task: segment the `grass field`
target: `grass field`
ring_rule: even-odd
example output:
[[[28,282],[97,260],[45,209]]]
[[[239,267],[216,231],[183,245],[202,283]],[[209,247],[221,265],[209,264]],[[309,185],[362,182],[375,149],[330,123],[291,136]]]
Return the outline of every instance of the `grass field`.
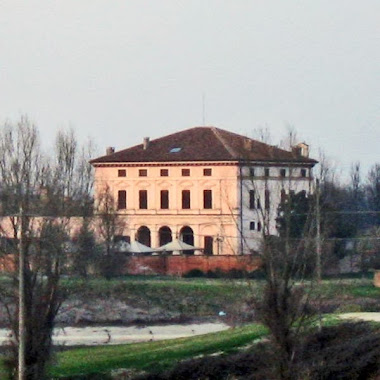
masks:
[[[254,294],[259,294],[264,283],[262,280],[204,279],[194,279],[155,277],[151,278],[130,276],[119,278],[109,281],[97,278],[86,281],[72,279],[66,281],[65,286],[75,293],[74,297],[81,297],[85,299],[108,298],[115,298],[132,306],[147,310],[154,308],[159,308],[167,311],[180,313],[192,317],[215,316],[218,311],[227,309],[232,313],[236,312],[240,314],[244,303]],[[358,301],[380,299],[380,289],[373,287],[371,277],[349,279],[345,278],[324,280],[319,288],[316,288],[313,292],[315,299],[323,299],[335,304],[348,303],[354,303]],[[369,311],[380,311],[380,310],[367,310]],[[368,311],[364,309],[360,311]]]
[[[150,309],[157,308],[170,312],[177,313],[191,317],[215,316],[228,305],[231,310],[239,310],[239,305],[247,299],[252,292],[257,290],[262,284],[257,281],[248,283],[244,280],[206,279],[160,278],[123,277],[109,281],[97,278],[86,281],[78,280],[67,280],[65,284],[70,291],[74,293],[73,297],[78,297],[82,299],[98,299],[115,298],[133,307],[149,311]]]
[[[196,337],[144,343],[124,345],[95,347],[74,349],[68,351],[62,352],[57,355],[57,363],[50,370],[51,375],[55,377],[64,376],[71,376],[83,374],[106,372],[116,368],[132,368],[140,370],[145,370],[152,369],[161,370],[169,367],[178,361],[200,355],[205,354],[211,354],[217,352],[230,352],[251,342],[262,337],[267,333],[265,328],[259,325],[255,324],[225,331]]]
[[[93,374],[106,373],[114,369],[123,368],[150,371],[161,371],[172,367],[180,361],[204,355],[236,352],[239,349],[251,344],[256,340],[263,338],[268,334],[267,329],[258,324],[251,324],[221,332],[195,337],[171,340],[124,345],[80,348],[58,353],[55,365],[51,367],[50,373],[54,378]],[[340,323],[339,319],[331,315],[324,317],[324,325],[334,325]]]
[[[146,309],[157,307],[188,314],[192,316],[213,316],[227,305],[238,315],[242,312],[242,305],[253,293],[260,292],[264,282],[258,280],[200,279],[124,277],[108,281],[96,278],[85,281],[77,279],[66,279],[64,284],[74,296],[93,299],[112,297],[122,300],[131,305]],[[140,370],[156,369],[161,370],[169,367],[181,360],[197,356],[221,352],[230,352],[246,345],[266,335],[266,329],[256,323],[218,333],[189,338],[126,345],[77,348],[57,353],[55,360],[50,369],[50,374],[55,378],[96,373],[105,373],[118,368],[129,368]],[[371,307],[380,307],[380,289],[373,286],[369,277],[349,279],[325,279],[315,294],[316,298],[347,305],[359,305],[361,309],[352,311],[380,311],[380,310],[366,310],[367,301],[371,302]]]

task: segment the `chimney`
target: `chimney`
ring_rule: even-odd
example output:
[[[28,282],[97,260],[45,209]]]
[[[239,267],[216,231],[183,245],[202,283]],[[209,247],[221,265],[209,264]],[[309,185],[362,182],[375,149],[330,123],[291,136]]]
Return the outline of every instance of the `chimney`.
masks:
[[[143,149],[146,150],[148,149],[150,140],[149,137],[144,137],[143,142]]]
[[[110,155],[114,153],[115,152],[115,148],[113,147],[107,147],[106,150],[106,155]]]
[[[309,156],[309,145],[303,142],[301,144],[300,142],[297,146],[299,153],[300,156],[308,158]]]
[[[246,150],[250,150],[248,151],[252,150],[252,140],[248,138],[247,138],[245,139],[244,140],[244,149]]]

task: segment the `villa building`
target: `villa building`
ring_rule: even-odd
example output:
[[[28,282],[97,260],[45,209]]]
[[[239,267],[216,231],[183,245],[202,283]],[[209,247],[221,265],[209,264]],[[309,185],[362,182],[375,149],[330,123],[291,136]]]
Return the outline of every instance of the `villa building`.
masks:
[[[177,238],[198,248],[194,254],[219,255],[248,254],[258,250],[264,224],[267,223],[269,233],[276,234],[275,220],[278,206],[282,197],[290,191],[312,191],[312,169],[316,161],[308,157],[308,146],[302,142],[290,152],[234,133],[213,127],[195,127],[156,139],[144,138],[143,143],[117,152],[112,148],[107,148],[107,154],[91,161],[95,169],[95,195],[98,199],[107,187],[116,200],[118,212],[125,216],[127,224],[123,234],[126,241],[137,240],[144,244],[155,248]],[[268,220],[263,220],[265,214]]]

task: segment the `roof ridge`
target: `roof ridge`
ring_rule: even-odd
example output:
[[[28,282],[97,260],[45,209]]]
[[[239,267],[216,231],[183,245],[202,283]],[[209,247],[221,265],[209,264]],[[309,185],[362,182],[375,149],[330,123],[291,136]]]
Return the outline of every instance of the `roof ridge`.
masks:
[[[218,128],[214,127],[210,127],[214,134],[222,144],[224,147],[232,157],[236,159],[237,155],[233,148],[230,146],[228,144],[221,135]]]

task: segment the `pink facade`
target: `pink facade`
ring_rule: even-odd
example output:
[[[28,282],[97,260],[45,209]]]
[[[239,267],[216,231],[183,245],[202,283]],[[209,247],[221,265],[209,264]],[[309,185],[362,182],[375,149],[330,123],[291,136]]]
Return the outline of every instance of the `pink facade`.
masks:
[[[195,254],[222,255],[248,254],[259,250],[262,233],[261,225],[265,222],[260,215],[259,204],[263,205],[270,215],[268,223],[270,235],[276,233],[275,224],[276,214],[282,192],[299,191],[311,192],[312,178],[312,169],[316,161],[308,157],[308,145],[300,144],[290,152],[246,137],[213,127],[195,127],[150,141],[145,137],[142,144],[115,152],[113,148],[108,148],[106,155],[90,161],[95,169],[95,196],[98,201],[107,188],[117,203],[118,212],[124,218],[126,225],[122,234],[127,241],[138,241],[155,249],[177,238],[196,247]]]
[[[210,254],[236,254],[238,250],[238,242],[239,238],[236,224],[238,212],[238,169],[236,163],[226,162],[174,162],[170,163],[145,163],[95,164],[95,172],[96,194],[100,194],[108,186],[114,198],[118,204],[118,212],[126,218],[126,227],[123,235],[129,236],[132,241],[136,239],[155,248],[167,242],[170,234],[172,239],[179,238],[199,248],[206,248]],[[148,229],[150,236],[150,243],[146,237]],[[196,251],[196,255],[202,252]]]

